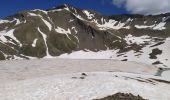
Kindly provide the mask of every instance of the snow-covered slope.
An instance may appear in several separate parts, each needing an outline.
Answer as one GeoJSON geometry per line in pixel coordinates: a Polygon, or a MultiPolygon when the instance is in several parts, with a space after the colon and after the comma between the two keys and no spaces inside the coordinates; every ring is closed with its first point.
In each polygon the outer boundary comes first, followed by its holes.
{"type": "Polygon", "coordinates": [[[137,74],[110,72],[89,72],[87,73],[78,73],[53,76],[24,80],[21,81],[2,84],[0,84],[0,94],[1,100],[89,100],[102,98],[119,92],[124,93],[131,93],[136,96],[139,95],[145,99],[152,100],[169,100],[170,98],[170,81],[163,80],[162,78],[158,77],[142,75],[137,74]]]}
{"type": "Polygon", "coordinates": [[[169,71],[162,72],[164,71],[156,67],[138,63],[134,62],[124,62],[116,60],[98,60],[64,59],[35,59],[33,60],[21,60],[1,61],[0,66],[0,100],[87,100],[98,99],[112,95],[118,93],[130,93],[136,96],[140,96],[145,99],[154,100],[170,100],[170,91],[169,93],[170,86],[169,71]]]}
{"type": "Polygon", "coordinates": [[[48,76],[61,74],[65,74],[83,72],[90,72],[103,71],[110,72],[112,71],[133,73],[151,75],[157,75],[158,68],[157,68],[153,66],[149,66],[145,64],[142,64],[134,62],[124,62],[116,60],[94,60],[70,59],[35,59],[31,60],[23,60],[1,61],[0,64],[0,77],[1,83],[5,83],[13,81],[24,80],[32,78],[48,76]],[[131,70],[131,69],[135,69],[136,70],[131,70]]]}
{"type": "Polygon", "coordinates": [[[148,36],[144,36],[140,37],[126,37],[125,40],[131,44],[134,42],[134,43],[139,44],[137,45],[143,44],[148,41],[150,44],[144,47],[139,51],[141,52],[137,52],[134,50],[129,50],[128,52],[124,52],[119,54],[119,50],[101,50],[97,52],[92,51],[88,50],[73,51],[72,53],[66,53],[59,56],[59,58],[79,59],[113,59],[125,61],[133,61],[143,63],[150,65],[152,64],[157,66],[158,67],[169,67],[170,63],[169,58],[170,60],[170,54],[168,50],[170,49],[170,43],[169,38],[165,39],[163,44],[157,46],[153,46],[159,43],[161,42],[151,44],[153,43],[152,42],[152,39],[147,37],[148,36]],[[158,54],[155,54],[154,58],[150,58],[152,57],[151,55],[158,52],[158,54]]]}

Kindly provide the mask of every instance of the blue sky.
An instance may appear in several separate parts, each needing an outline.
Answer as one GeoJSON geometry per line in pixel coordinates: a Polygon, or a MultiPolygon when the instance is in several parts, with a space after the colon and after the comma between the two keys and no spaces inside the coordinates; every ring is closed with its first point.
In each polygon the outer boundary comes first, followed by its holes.
{"type": "Polygon", "coordinates": [[[128,13],[125,9],[117,7],[118,6],[113,5],[112,0],[0,0],[0,18],[2,18],[6,16],[12,15],[19,11],[34,9],[46,9],[51,8],[58,5],[64,4],[64,3],[73,5],[74,6],[79,8],[86,9],[95,10],[105,15],[120,14],[124,13],[128,13]]]}

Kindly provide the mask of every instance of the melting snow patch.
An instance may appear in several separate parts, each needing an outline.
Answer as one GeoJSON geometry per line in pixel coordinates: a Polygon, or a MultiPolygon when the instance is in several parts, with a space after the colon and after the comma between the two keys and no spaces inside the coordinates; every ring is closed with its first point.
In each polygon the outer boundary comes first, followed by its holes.
{"type": "Polygon", "coordinates": [[[149,26],[145,25],[135,25],[136,28],[140,29],[151,28],[155,26],[153,25],[149,26]]]}
{"type": "Polygon", "coordinates": [[[43,14],[48,14],[48,12],[40,9],[36,9],[31,11],[36,11],[34,12],[39,11],[45,13],[43,14]]]}
{"type": "Polygon", "coordinates": [[[63,8],[68,11],[70,11],[68,7],[63,8]]]}
{"type": "Polygon", "coordinates": [[[167,23],[164,22],[162,22],[158,24],[152,29],[157,30],[162,30],[166,29],[165,24],[167,23]]]}
{"type": "Polygon", "coordinates": [[[62,9],[57,9],[53,10],[48,11],[50,12],[58,12],[64,10],[62,9]]]}
{"type": "Polygon", "coordinates": [[[165,24],[166,26],[166,22],[161,22],[161,23],[153,25],[148,26],[146,25],[135,25],[136,28],[141,29],[147,29],[145,28],[156,30],[162,30],[166,29],[165,24]]]}
{"type": "Polygon", "coordinates": [[[76,51],[69,54],[66,53],[59,56],[58,58],[62,58],[77,59],[110,59],[110,58],[113,54],[113,50],[102,51],[96,52],[91,51],[85,52],[87,51],[79,50],[81,51],[76,51]]]}
{"type": "Polygon", "coordinates": [[[4,42],[8,42],[8,40],[4,37],[7,36],[8,36],[18,43],[21,48],[22,46],[22,45],[18,39],[14,36],[14,33],[15,29],[12,29],[6,32],[7,31],[1,31],[0,34],[0,39],[4,42]]]}
{"type": "Polygon", "coordinates": [[[82,11],[85,13],[83,14],[87,14],[85,15],[89,18],[87,19],[92,19],[94,16],[94,14],[90,14],[90,12],[86,10],[82,11]]]}
{"type": "Polygon", "coordinates": [[[29,16],[39,16],[34,13],[29,13],[29,16]]]}
{"type": "MultiPolygon", "coordinates": [[[[127,22],[125,23],[123,23],[113,20],[110,19],[107,23],[104,19],[104,23],[103,21],[104,24],[100,24],[96,23],[97,25],[100,29],[101,30],[113,29],[118,30],[122,28],[128,29],[131,27],[129,26],[125,26],[127,22]]],[[[130,21],[130,20],[129,19],[129,21],[130,21]]]]}
{"type": "Polygon", "coordinates": [[[0,24],[7,23],[11,22],[10,21],[6,20],[1,20],[0,18],[0,24]]]}
{"type": "Polygon", "coordinates": [[[48,44],[47,46],[47,42],[46,38],[47,40],[47,35],[40,30],[39,27],[37,28],[38,30],[41,34],[43,38],[46,48],[46,57],[44,58],[53,58],[49,53],[48,44]]]}
{"type": "Polygon", "coordinates": [[[55,30],[57,33],[64,34],[70,39],[68,34],[72,34],[71,33],[70,29],[66,30],[60,27],[57,27],[55,30]]]}
{"type": "Polygon", "coordinates": [[[132,44],[136,43],[136,44],[140,45],[145,43],[146,42],[152,41],[151,40],[151,38],[150,37],[146,35],[138,37],[135,37],[130,34],[124,38],[129,45],[132,44]]]}
{"type": "Polygon", "coordinates": [[[7,33],[5,29],[4,31],[0,31],[0,40],[3,42],[7,42],[7,40],[4,36],[5,33],[7,33]]]}
{"type": "Polygon", "coordinates": [[[75,19],[70,19],[69,22],[73,22],[74,20],[75,19]]]}
{"type": "Polygon", "coordinates": [[[71,34],[71,33],[70,29],[66,30],[60,27],[58,27],[54,30],[57,32],[63,34],[71,34]]]}
{"type": "Polygon", "coordinates": [[[51,32],[52,28],[52,25],[47,21],[41,17],[41,18],[46,25],[49,29],[51,32]]]}
{"type": "Polygon", "coordinates": [[[32,42],[32,47],[36,47],[36,44],[38,39],[34,39],[33,44],[32,42]]]}
{"type": "Polygon", "coordinates": [[[21,23],[19,19],[14,18],[14,21],[16,21],[16,24],[14,25],[19,25],[21,23]]]}
{"type": "Polygon", "coordinates": [[[0,24],[7,23],[13,23],[15,20],[16,22],[15,26],[16,25],[17,25],[21,23],[19,19],[14,18],[12,21],[6,20],[0,20],[0,24]]]}
{"type": "Polygon", "coordinates": [[[77,35],[78,32],[75,27],[72,27],[72,31],[73,29],[77,35]]]}

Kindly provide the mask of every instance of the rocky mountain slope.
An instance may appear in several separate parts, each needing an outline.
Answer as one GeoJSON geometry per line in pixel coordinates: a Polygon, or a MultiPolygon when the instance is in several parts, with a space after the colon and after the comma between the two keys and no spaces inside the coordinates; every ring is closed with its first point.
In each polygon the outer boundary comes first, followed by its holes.
{"type": "Polygon", "coordinates": [[[20,12],[15,15],[7,17],[1,20],[0,21],[0,60],[15,59],[20,59],[43,58],[50,58],[65,55],[64,57],[67,57],[73,53],[78,52],[79,55],[85,55],[80,57],[85,59],[86,55],[90,54],[89,59],[94,53],[94,56],[99,55],[106,55],[101,57],[101,59],[116,59],[126,61],[135,61],[144,63],[148,64],[152,64],[156,65],[160,67],[168,67],[170,64],[170,44],[170,13],[158,15],[150,15],[146,16],[140,15],[130,15],[126,14],[122,15],[105,16],[97,12],[89,10],[84,10],[73,7],[65,4],[51,9],[46,10],[42,10],[36,9],[37,10],[24,11],[20,12]]]}

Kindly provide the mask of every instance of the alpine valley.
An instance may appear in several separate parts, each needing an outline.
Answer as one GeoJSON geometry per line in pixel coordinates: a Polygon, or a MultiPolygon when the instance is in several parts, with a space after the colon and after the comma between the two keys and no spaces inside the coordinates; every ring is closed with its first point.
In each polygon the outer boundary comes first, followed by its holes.
{"type": "Polygon", "coordinates": [[[51,9],[45,10],[39,10],[39,9],[27,11],[23,11],[11,16],[5,18],[0,21],[0,60],[23,59],[46,58],[52,58],[56,57],[61,58],[84,59],[115,59],[125,61],[133,61],[153,65],[160,67],[170,67],[170,29],[170,13],[163,14],[157,15],[149,15],[125,14],[119,15],[105,16],[97,12],[89,10],[84,10],[65,4],[51,9]]]}

